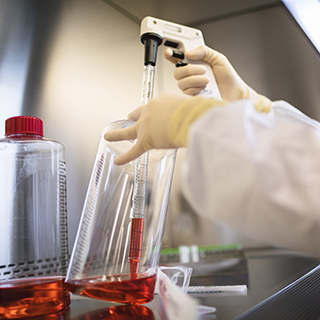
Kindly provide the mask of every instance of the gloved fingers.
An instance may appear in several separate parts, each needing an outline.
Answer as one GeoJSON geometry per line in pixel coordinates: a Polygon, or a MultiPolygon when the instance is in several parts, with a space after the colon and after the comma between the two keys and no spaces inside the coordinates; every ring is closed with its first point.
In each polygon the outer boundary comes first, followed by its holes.
{"type": "Polygon", "coordinates": [[[145,106],[143,105],[135,109],[127,115],[128,120],[135,121],[136,121],[140,118],[142,111],[145,106]]]}
{"type": "Polygon", "coordinates": [[[204,75],[206,72],[206,67],[202,65],[194,64],[188,64],[188,65],[181,67],[175,69],[174,73],[174,77],[177,81],[178,80],[195,75],[204,75]]]}
{"type": "Polygon", "coordinates": [[[131,126],[123,129],[121,129],[110,131],[105,133],[104,138],[108,141],[118,141],[129,140],[133,140],[137,138],[137,131],[136,124],[135,124],[131,126]]]}
{"type": "Polygon", "coordinates": [[[189,88],[183,91],[183,93],[187,95],[192,96],[198,95],[201,91],[205,89],[207,87],[203,86],[205,87],[197,87],[189,88]]]}
{"type": "Polygon", "coordinates": [[[173,53],[173,50],[169,48],[167,48],[164,53],[165,58],[174,64],[179,61],[180,61],[179,59],[172,57],[173,53]]]}
{"type": "Polygon", "coordinates": [[[178,86],[185,94],[185,92],[187,89],[196,88],[201,88],[201,90],[200,91],[204,89],[209,82],[210,81],[208,77],[206,76],[189,76],[191,77],[184,78],[178,81],[178,86]]]}
{"type": "Polygon", "coordinates": [[[142,144],[138,141],[130,150],[118,157],[114,159],[114,164],[117,165],[123,165],[137,158],[143,154],[146,150],[144,149],[142,144]]]}
{"type": "Polygon", "coordinates": [[[204,45],[202,45],[192,50],[188,51],[185,53],[185,57],[190,60],[203,60],[207,62],[209,62],[203,59],[208,55],[208,52],[210,52],[210,48],[204,45]]]}
{"type": "Polygon", "coordinates": [[[185,53],[185,57],[190,60],[202,60],[210,64],[213,69],[216,67],[221,66],[225,64],[226,65],[230,64],[228,60],[224,55],[219,52],[212,49],[204,45],[202,45],[195,49],[189,51],[185,53]]]}

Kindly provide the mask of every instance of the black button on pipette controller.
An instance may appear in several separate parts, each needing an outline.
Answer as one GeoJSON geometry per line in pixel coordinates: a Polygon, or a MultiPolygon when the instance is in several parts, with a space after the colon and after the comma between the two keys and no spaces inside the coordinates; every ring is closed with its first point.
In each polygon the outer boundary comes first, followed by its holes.
{"type": "Polygon", "coordinates": [[[175,50],[172,50],[173,54],[172,52],[172,57],[183,60],[185,57],[183,52],[175,50]]]}
{"type": "MultiPolygon", "coordinates": [[[[184,53],[179,51],[173,50],[172,49],[173,54],[172,52],[172,57],[175,58],[183,60],[185,57],[184,53]]],[[[175,65],[178,69],[178,67],[186,66],[188,64],[186,63],[181,61],[177,61],[175,65]]]]}
{"type": "Polygon", "coordinates": [[[182,67],[187,65],[189,64],[181,61],[178,61],[178,63],[177,61],[175,65],[178,69],[178,67],[182,67]]]}

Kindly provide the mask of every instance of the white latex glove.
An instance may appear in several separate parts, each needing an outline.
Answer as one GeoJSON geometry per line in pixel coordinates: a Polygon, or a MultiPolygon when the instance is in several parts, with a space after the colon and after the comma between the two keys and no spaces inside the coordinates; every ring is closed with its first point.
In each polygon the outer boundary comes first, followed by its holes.
{"type": "Polygon", "coordinates": [[[124,140],[137,139],[136,144],[127,152],[114,160],[115,165],[121,165],[129,162],[137,158],[145,152],[151,149],[165,149],[182,147],[186,147],[188,142],[188,135],[190,126],[200,117],[211,108],[224,106],[226,102],[215,99],[200,96],[190,97],[179,93],[169,92],[161,95],[157,98],[153,99],[147,104],[136,109],[127,116],[129,120],[138,121],[133,125],[123,129],[107,132],[103,137],[109,141],[119,141],[124,140]]]}
{"type": "Polygon", "coordinates": [[[165,93],[156,98],[151,100],[148,104],[139,107],[133,111],[128,116],[128,120],[138,121],[133,125],[123,129],[107,132],[104,137],[109,141],[119,141],[124,140],[137,139],[136,143],[129,151],[115,159],[114,163],[117,165],[121,165],[129,162],[137,158],[145,152],[154,148],[158,149],[163,148],[167,149],[181,147],[181,146],[175,144],[169,134],[169,126],[170,120],[174,112],[179,105],[190,98],[184,95],[172,92],[165,93]]]}
{"type": "MultiPolygon", "coordinates": [[[[255,105],[257,110],[260,111],[268,112],[271,107],[271,101],[267,98],[257,93],[244,82],[237,73],[228,60],[224,55],[204,45],[185,53],[185,57],[189,60],[202,60],[210,64],[218,86],[222,99],[232,101],[242,99],[250,99],[255,105]]],[[[191,63],[185,66],[177,68],[174,72],[175,79],[178,80],[178,86],[185,94],[192,95],[196,95],[205,88],[209,81],[208,77],[204,75],[206,71],[204,66],[191,63]]],[[[172,49],[166,49],[165,53],[165,57],[173,63],[177,62],[177,59],[172,57],[172,49]]]]}

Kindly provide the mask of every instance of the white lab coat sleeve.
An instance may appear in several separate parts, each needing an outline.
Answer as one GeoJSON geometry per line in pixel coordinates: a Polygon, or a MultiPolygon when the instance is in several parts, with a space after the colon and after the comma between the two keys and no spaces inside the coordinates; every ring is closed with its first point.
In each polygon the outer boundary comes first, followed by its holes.
{"type": "Polygon", "coordinates": [[[252,103],[247,100],[240,100],[223,107],[211,109],[207,112],[190,127],[188,138],[188,154],[181,167],[182,192],[194,210],[199,214],[226,224],[250,236],[274,246],[291,249],[315,256],[320,256],[320,126],[318,122],[309,118],[286,102],[281,101],[273,103],[272,113],[268,114],[256,112],[252,103]]]}

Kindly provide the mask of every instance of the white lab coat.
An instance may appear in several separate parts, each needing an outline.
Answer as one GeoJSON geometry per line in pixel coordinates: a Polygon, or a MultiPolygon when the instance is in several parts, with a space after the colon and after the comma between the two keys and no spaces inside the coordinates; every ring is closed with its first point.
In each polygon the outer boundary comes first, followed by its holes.
{"type": "Polygon", "coordinates": [[[272,113],[266,114],[256,112],[252,103],[246,100],[232,102],[227,106],[210,110],[194,123],[190,129],[188,154],[181,167],[181,186],[183,194],[196,213],[210,219],[224,223],[254,238],[271,245],[295,250],[308,254],[320,257],[320,123],[309,118],[284,101],[274,102],[272,113]]]}

